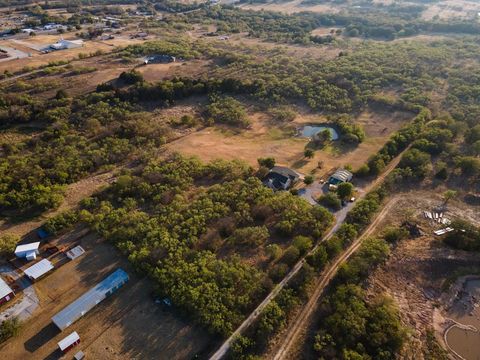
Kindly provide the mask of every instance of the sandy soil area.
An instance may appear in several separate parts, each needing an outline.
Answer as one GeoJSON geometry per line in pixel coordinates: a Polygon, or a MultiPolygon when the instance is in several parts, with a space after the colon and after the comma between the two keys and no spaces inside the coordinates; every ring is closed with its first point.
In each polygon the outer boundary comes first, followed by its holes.
{"type": "MultiPolygon", "coordinates": [[[[84,351],[87,357],[93,359],[152,359],[156,358],[175,359],[191,358],[196,354],[202,352],[211,340],[204,331],[198,329],[154,303],[150,281],[137,275],[122,255],[111,245],[100,240],[94,235],[87,235],[79,241],[86,251],[85,255],[60,267],[34,285],[40,301],[40,306],[18,336],[8,341],[0,350],[4,359],[58,359],[60,355],[57,349],[57,342],[73,331],[77,331],[81,339],[81,344],[75,349],[84,351]],[[50,318],[112,272],[120,266],[130,275],[130,281],[110,298],[103,301],[82,318],[61,332],[52,324],[50,318]]],[[[68,236],[63,238],[63,242],[68,242],[68,236]]]]}
{"type": "MultiPolygon", "coordinates": [[[[434,237],[432,231],[438,229],[438,225],[434,225],[423,218],[422,210],[429,210],[442,203],[440,190],[436,195],[430,192],[416,191],[406,194],[379,226],[377,231],[380,233],[387,225],[399,225],[407,216],[418,222],[426,234],[420,238],[403,240],[394,248],[388,261],[371,275],[368,280],[368,291],[372,297],[385,292],[394,299],[399,308],[402,322],[410,329],[408,341],[404,348],[402,356],[406,358],[424,359],[423,355],[427,345],[426,337],[427,331],[434,327],[434,315],[441,298],[445,281],[456,271],[466,268],[475,267],[480,267],[480,260],[477,254],[453,250],[444,246],[439,238],[434,237]]],[[[449,204],[449,210],[445,215],[451,217],[475,213],[474,209],[469,208],[463,203],[456,201],[449,204]]],[[[472,220],[480,221],[480,214],[476,214],[472,220]]]]}

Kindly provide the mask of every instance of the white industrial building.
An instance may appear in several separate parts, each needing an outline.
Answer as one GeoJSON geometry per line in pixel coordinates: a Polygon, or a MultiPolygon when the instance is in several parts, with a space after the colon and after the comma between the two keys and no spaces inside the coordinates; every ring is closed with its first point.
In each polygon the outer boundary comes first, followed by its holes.
{"type": "Polygon", "coordinates": [[[30,280],[35,281],[37,280],[46,274],[54,268],[53,264],[47,259],[44,259],[39,262],[26,269],[24,272],[25,274],[30,280]]]}
{"type": "Polygon", "coordinates": [[[40,254],[39,253],[39,250],[40,242],[35,242],[33,243],[18,245],[15,250],[15,256],[19,258],[25,258],[30,261],[36,259],[36,255],[40,254]]]}
{"type": "Polygon", "coordinates": [[[80,338],[77,332],[75,331],[57,343],[60,350],[64,353],[68,351],[72,348],[80,343],[80,338]]]}
{"type": "Polygon", "coordinates": [[[85,250],[79,245],[66,252],[66,256],[71,260],[73,260],[77,258],[85,253],[85,250]]]}
{"type": "Polygon", "coordinates": [[[2,304],[11,300],[14,296],[15,295],[14,292],[2,278],[0,276],[0,304],[2,304]]]}
{"type": "Polygon", "coordinates": [[[50,48],[54,50],[60,50],[78,48],[83,47],[83,40],[68,40],[60,39],[59,41],[55,43],[50,45],[50,48]]]}
{"type": "Polygon", "coordinates": [[[129,279],[128,275],[123,269],[118,269],[101,282],[66,307],[61,311],[52,317],[52,322],[62,331],[83,316],[94,307],[106,298],[111,295],[124,285],[129,279]]]}

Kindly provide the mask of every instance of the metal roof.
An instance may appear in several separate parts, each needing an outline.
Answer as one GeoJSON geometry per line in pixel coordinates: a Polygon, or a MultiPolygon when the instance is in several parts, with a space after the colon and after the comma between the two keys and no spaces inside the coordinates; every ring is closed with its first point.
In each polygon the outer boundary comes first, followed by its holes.
{"type": "Polygon", "coordinates": [[[43,259],[25,270],[24,273],[30,278],[35,280],[39,278],[54,268],[53,264],[47,259],[43,259]]]}
{"type": "Polygon", "coordinates": [[[3,298],[8,295],[12,293],[13,293],[13,291],[4,280],[0,277],[0,299],[3,298]]]}
{"type": "Polygon", "coordinates": [[[338,169],[331,177],[338,180],[345,182],[352,180],[353,174],[347,170],[343,169],[338,169]]]}
{"type": "Polygon", "coordinates": [[[87,292],[54,316],[53,315],[52,320],[59,329],[63,330],[84,315],[95,306],[120,287],[127,282],[129,278],[127,273],[123,269],[118,269],[101,282],[87,292]]]}
{"type": "Polygon", "coordinates": [[[75,331],[63,339],[58,342],[59,349],[63,351],[76,342],[80,340],[80,338],[77,332],[75,331]]]}
{"type": "Polygon", "coordinates": [[[85,250],[79,245],[66,252],[66,256],[70,259],[73,260],[82,255],[85,253],[85,250]]]}
{"type": "Polygon", "coordinates": [[[17,255],[17,253],[22,253],[34,251],[37,251],[40,245],[40,242],[35,242],[33,243],[18,245],[15,250],[15,254],[17,255]]]}

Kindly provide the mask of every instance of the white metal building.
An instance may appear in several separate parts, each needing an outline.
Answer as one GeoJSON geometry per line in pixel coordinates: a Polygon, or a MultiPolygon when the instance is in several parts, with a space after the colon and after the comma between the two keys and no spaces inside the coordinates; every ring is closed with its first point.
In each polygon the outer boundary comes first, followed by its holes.
{"type": "Polygon", "coordinates": [[[62,331],[83,316],[94,307],[106,298],[111,295],[124,285],[129,279],[128,275],[123,269],[118,269],[95,286],[54,316],[52,318],[53,323],[62,331]]]}
{"type": "Polygon", "coordinates": [[[15,255],[19,258],[25,258],[28,260],[34,260],[39,253],[39,250],[40,242],[35,242],[33,243],[18,245],[15,250],[15,255]]]}
{"type": "Polygon", "coordinates": [[[83,40],[66,40],[62,39],[57,42],[53,44],[50,45],[51,48],[55,50],[60,50],[78,48],[83,46],[83,40]]]}
{"type": "Polygon", "coordinates": [[[14,292],[2,278],[0,276],[0,304],[2,304],[11,300],[14,296],[15,295],[14,292]]]}
{"type": "Polygon", "coordinates": [[[71,260],[73,260],[77,258],[85,253],[85,250],[79,245],[66,252],[66,256],[71,260]]]}
{"type": "Polygon", "coordinates": [[[77,332],[75,331],[57,343],[61,351],[64,353],[66,352],[75,346],[80,343],[80,338],[77,332]]]}
{"type": "Polygon", "coordinates": [[[37,280],[38,279],[43,276],[54,268],[53,264],[47,259],[43,259],[25,270],[24,273],[33,281],[37,280]]]}

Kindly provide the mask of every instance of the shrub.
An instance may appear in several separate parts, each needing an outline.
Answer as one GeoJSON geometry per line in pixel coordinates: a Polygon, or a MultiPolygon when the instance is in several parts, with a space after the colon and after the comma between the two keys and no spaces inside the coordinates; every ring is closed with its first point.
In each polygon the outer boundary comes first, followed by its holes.
{"type": "Polygon", "coordinates": [[[296,248],[297,248],[300,254],[300,255],[304,255],[312,248],[313,244],[312,239],[306,236],[300,236],[302,235],[294,237],[292,245],[296,248]]]}
{"type": "Polygon", "coordinates": [[[0,256],[2,256],[7,257],[12,255],[15,249],[16,245],[20,240],[20,237],[16,235],[10,234],[5,234],[0,236],[0,256]]]}
{"type": "Polygon", "coordinates": [[[321,196],[318,200],[319,203],[324,206],[333,210],[339,210],[341,207],[341,201],[336,193],[332,192],[328,192],[327,194],[321,196]]]}
{"type": "Polygon", "coordinates": [[[276,162],[274,157],[267,157],[265,158],[258,158],[257,161],[259,165],[259,166],[268,168],[269,169],[270,169],[274,167],[276,162]]]}
{"type": "Polygon", "coordinates": [[[282,262],[290,266],[294,265],[300,257],[300,253],[299,249],[292,245],[285,250],[285,251],[282,258],[282,262]]]}
{"type": "Polygon", "coordinates": [[[264,226],[258,226],[256,227],[248,227],[236,229],[228,240],[237,245],[256,246],[260,245],[269,239],[269,234],[268,229],[264,226]]]}
{"type": "Polygon", "coordinates": [[[15,336],[19,333],[21,325],[19,320],[15,316],[15,318],[4,320],[0,325],[0,343],[4,342],[8,339],[15,336]]]}
{"type": "Polygon", "coordinates": [[[314,181],[314,177],[312,175],[308,175],[306,176],[305,176],[304,180],[304,184],[309,185],[313,183],[314,181]]]}
{"type": "Polygon", "coordinates": [[[139,83],[144,81],[143,75],[139,72],[135,70],[131,70],[127,72],[122,72],[119,77],[120,80],[129,85],[139,83]]]}

